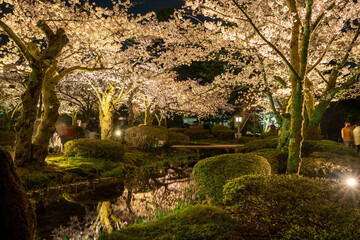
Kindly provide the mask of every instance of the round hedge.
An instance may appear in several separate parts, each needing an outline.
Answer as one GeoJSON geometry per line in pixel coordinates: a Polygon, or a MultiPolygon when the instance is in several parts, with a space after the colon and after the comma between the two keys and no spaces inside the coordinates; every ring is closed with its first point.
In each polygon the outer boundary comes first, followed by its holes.
{"type": "Polygon", "coordinates": [[[222,204],[223,194],[222,189],[227,181],[244,175],[258,174],[271,175],[271,169],[270,165],[266,159],[260,156],[251,153],[245,154],[226,154],[208,158],[200,161],[194,166],[193,173],[196,188],[200,193],[209,197],[213,205],[222,204]]]}
{"type": "Polygon", "coordinates": [[[202,139],[209,138],[213,136],[208,129],[191,128],[189,129],[187,129],[184,133],[190,137],[192,139],[202,139]]]}
{"type": "Polygon", "coordinates": [[[324,152],[331,153],[339,155],[357,157],[359,156],[355,150],[346,146],[343,144],[339,143],[329,140],[320,140],[322,141],[314,140],[307,140],[302,143],[302,154],[305,156],[309,156],[311,153],[316,152],[324,152]]]}
{"type": "Polygon", "coordinates": [[[168,140],[168,133],[167,128],[158,126],[154,126],[140,125],[140,126],[129,128],[126,130],[125,137],[125,142],[130,145],[142,150],[149,150],[153,148],[165,146],[167,144],[168,140]]]}
{"type": "Polygon", "coordinates": [[[231,180],[224,187],[224,202],[229,208],[233,215],[239,222],[239,226],[250,236],[259,236],[255,239],[360,239],[360,196],[359,191],[332,180],[318,179],[313,179],[291,175],[282,175],[258,176],[245,176],[231,180]]]}
{"type": "Polygon", "coordinates": [[[116,141],[109,140],[91,139],[76,139],[67,142],[64,146],[66,155],[72,156],[76,155],[80,156],[105,159],[113,161],[120,161],[125,152],[124,147],[120,142],[116,141]]]}
{"type": "Polygon", "coordinates": [[[168,145],[185,145],[190,143],[190,137],[187,135],[183,133],[179,132],[169,132],[169,136],[168,145]]]}

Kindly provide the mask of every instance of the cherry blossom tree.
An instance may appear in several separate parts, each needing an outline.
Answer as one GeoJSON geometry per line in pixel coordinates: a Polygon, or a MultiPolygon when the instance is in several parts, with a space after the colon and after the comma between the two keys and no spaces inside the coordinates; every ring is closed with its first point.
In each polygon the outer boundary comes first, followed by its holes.
{"type": "MultiPolygon", "coordinates": [[[[345,64],[351,62],[358,64],[357,60],[359,55],[359,28],[358,19],[360,12],[359,2],[355,1],[314,1],[310,0],[302,1],[293,0],[281,1],[243,1],[231,0],[215,1],[188,0],[187,5],[207,16],[220,19],[230,23],[232,27],[224,26],[217,26],[213,23],[208,23],[213,29],[218,28],[227,40],[234,41],[246,49],[259,53],[265,62],[263,72],[268,74],[267,61],[273,67],[277,63],[281,66],[286,66],[287,71],[280,75],[274,75],[268,79],[278,76],[282,82],[287,81],[291,90],[291,98],[289,103],[291,116],[289,144],[289,155],[287,167],[287,172],[298,172],[301,160],[301,146],[303,139],[304,122],[306,127],[305,135],[310,136],[316,132],[322,115],[329,103],[337,93],[345,90],[358,81],[359,75],[357,68],[348,69],[345,64]],[[320,93],[317,89],[324,89],[316,105],[315,96],[320,93]]],[[[253,65],[258,65],[262,61],[255,60],[253,65]]],[[[259,70],[262,67],[256,66],[259,70]]]]}
{"type": "Polygon", "coordinates": [[[55,129],[54,125],[58,117],[59,102],[55,91],[56,85],[67,75],[75,71],[96,71],[105,69],[115,65],[120,61],[117,57],[116,53],[124,40],[129,39],[136,29],[138,34],[141,30],[136,27],[148,16],[130,18],[126,10],[131,6],[130,1],[114,4],[111,10],[89,5],[86,1],[83,5],[76,0],[66,2],[59,0],[49,2],[24,0],[19,1],[5,0],[0,2],[8,7],[10,11],[0,13],[0,33],[7,35],[10,40],[6,45],[6,51],[1,62],[2,68],[15,63],[20,57],[25,58],[27,65],[25,70],[29,75],[29,79],[26,83],[26,89],[21,98],[23,106],[22,111],[16,126],[16,132],[15,161],[18,166],[23,166],[29,164],[37,166],[43,165],[46,156],[49,139],[55,129]],[[37,134],[32,142],[31,137],[36,116],[38,100],[41,93],[43,97],[44,113],[37,134]],[[113,26],[117,26],[115,32],[113,26]]]}

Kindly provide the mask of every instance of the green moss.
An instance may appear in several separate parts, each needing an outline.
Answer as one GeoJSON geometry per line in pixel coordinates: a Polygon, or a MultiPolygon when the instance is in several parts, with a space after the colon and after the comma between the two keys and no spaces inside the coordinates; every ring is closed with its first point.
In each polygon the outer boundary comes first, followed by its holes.
{"type": "Polygon", "coordinates": [[[100,236],[99,240],[128,240],[133,239],[142,240],[165,239],[178,239],[197,240],[204,239],[208,240],[217,239],[231,239],[224,236],[230,236],[236,227],[236,223],[233,221],[228,213],[216,207],[203,205],[197,205],[195,206],[189,206],[182,210],[169,215],[163,218],[152,221],[142,224],[137,224],[113,233],[100,236]]]}
{"type": "Polygon", "coordinates": [[[124,153],[124,149],[123,145],[119,142],[110,140],[90,139],[76,139],[66,143],[64,146],[65,148],[65,154],[69,156],[75,156],[75,155],[79,156],[95,158],[101,158],[105,160],[116,161],[120,161],[124,153]]]}
{"type": "Polygon", "coordinates": [[[226,154],[208,158],[200,161],[194,166],[193,173],[196,188],[200,193],[209,197],[212,204],[218,204],[222,203],[223,194],[222,189],[226,182],[231,179],[244,175],[255,174],[264,174],[266,175],[271,173],[271,169],[270,165],[266,159],[257,155],[249,153],[250,154],[226,154]]]}
{"type": "Polygon", "coordinates": [[[190,137],[187,135],[183,133],[177,132],[169,132],[169,140],[168,145],[185,145],[190,143],[190,137]]]}
{"type": "Polygon", "coordinates": [[[360,195],[357,189],[348,188],[342,184],[337,182],[323,179],[313,179],[291,175],[279,175],[261,176],[245,176],[231,180],[224,187],[224,201],[238,221],[242,231],[246,233],[248,237],[256,235],[260,239],[360,239],[360,195]]]}
{"type": "Polygon", "coordinates": [[[253,152],[252,153],[256,154],[263,157],[267,159],[271,167],[271,172],[274,174],[279,173],[279,174],[287,172],[286,171],[286,165],[288,153],[286,152],[282,152],[272,148],[263,148],[265,149],[260,149],[253,152]]]}
{"type": "Polygon", "coordinates": [[[315,140],[308,140],[303,142],[302,147],[302,154],[305,156],[309,156],[311,153],[316,152],[324,152],[331,153],[339,155],[348,156],[359,157],[359,156],[354,149],[347,147],[343,144],[328,140],[323,140],[319,141],[315,140]]]}
{"type": "Polygon", "coordinates": [[[163,127],[155,126],[140,125],[140,126],[129,128],[126,131],[125,136],[125,140],[128,145],[133,146],[139,149],[144,150],[149,150],[154,148],[161,147],[166,145],[168,141],[168,133],[167,129],[163,127]]]}

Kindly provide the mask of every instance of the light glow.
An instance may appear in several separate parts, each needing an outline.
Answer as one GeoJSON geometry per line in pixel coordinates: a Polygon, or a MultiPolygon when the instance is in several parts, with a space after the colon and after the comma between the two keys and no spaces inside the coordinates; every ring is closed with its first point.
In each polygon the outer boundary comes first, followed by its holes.
{"type": "Polygon", "coordinates": [[[116,130],[115,133],[116,136],[120,136],[121,135],[121,131],[120,130],[116,130]]]}
{"type": "Polygon", "coordinates": [[[357,185],[357,182],[354,178],[350,178],[346,180],[346,183],[351,187],[355,187],[353,186],[357,185]]]}

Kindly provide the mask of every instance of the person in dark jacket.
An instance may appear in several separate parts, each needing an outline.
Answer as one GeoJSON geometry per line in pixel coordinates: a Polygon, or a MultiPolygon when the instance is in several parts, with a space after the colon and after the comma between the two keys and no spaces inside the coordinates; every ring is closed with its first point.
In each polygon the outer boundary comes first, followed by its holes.
{"type": "Polygon", "coordinates": [[[98,129],[98,124],[95,118],[96,117],[93,117],[89,119],[87,124],[86,125],[86,138],[89,139],[95,139],[96,133],[98,129]]]}

